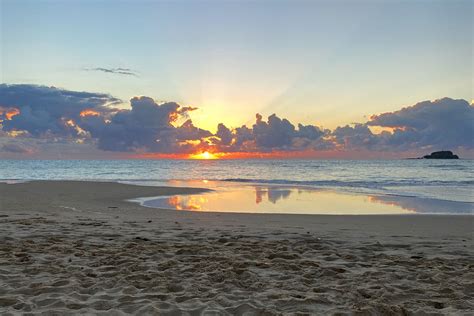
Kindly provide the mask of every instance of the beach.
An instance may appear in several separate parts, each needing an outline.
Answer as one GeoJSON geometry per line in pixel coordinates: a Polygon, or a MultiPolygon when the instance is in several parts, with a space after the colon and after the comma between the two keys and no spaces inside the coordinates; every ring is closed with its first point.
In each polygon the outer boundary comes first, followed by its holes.
{"type": "Polygon", "coordinates": [[[473,215],[305,215],[199,212],[152,209],[127,200],[142,197],[200,193],[206,189],[170,187],[151,187],[104,182],[56,181],[34,181],[26,183],[0,184],[0,310],[2,315],[31,314],[61,315],[67,314],[122,315],[362,315],[472,315],[474,311],[474,245],[473,241],[474,219],[473,215]]]}

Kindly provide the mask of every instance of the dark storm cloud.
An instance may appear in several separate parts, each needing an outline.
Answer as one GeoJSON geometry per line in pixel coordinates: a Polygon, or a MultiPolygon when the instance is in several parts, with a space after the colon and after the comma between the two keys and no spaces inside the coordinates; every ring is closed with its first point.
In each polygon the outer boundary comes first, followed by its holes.
{"type": "Polygon", "coordinates": [[[257,150],[263,149],[270,150],[302,150],[313,149],[316,140],[320,140],[325,134],[325,132],[315,125],[306,125],[298,124],[298,129],[286,119],[281,119],[274,114],[269,116],[267,122],[263,121],[261,116],[257,114],[257,120],[253,127],[253,133],[257,150]]]}
{"type": "Polygon", "coordinates": [[[105,106],[122,102],[120,100],[109,95],[101,93],[79,92],[66,90],[58,88],[34,85],[14,85],[0,84],[0,106],[4,108],[15,109],[20,113],[9,118],[2,118],[3,131],[19,130],[26,131],[33,136],[38,137],[45,135],[66,136],[73,136],[78,133],[67,121],[71,119],[75,122],[80,119],[80,115],[82,111],[90,109],[103,114],[111,111],[111,109],[105,106]]]}
{"type": "Polygon", "coordinates": [[[241,149],[244,151],[252,151],[254,148],[254,139],[253,130],[244,125],[235,129],[235,138],[233,143],[236,149],[241,149]]]}
{"type": "Polygon", "coordinates": [[[456,100],[448,98],[444,98],[438,100],[421,102],[394,112],[385,113],[378,115],[373,115],[367,123],[368,126],[377,126],[395,128],[393,135],[384,134],[377,140],[386,147],[398,150],[403,150],[426,147],[433,148],[466,148],[470,149],[474,148],[474,107],[464,100],[456,100]]]}
{"type": "Polygon", "coordinates": [[[199,127],[194,126],[194,125],[190,119],[186,120],[182,125],[177,128],[175,128],[176,134],[176,139],[181,141],[190,140],[199,140],[212,136],[212,135],[213,134],[206,130],[198,128],[199,127]]]}
{"type": "Polygon", "coordinates": [[[351,126],[347,125],[342,127],[338,127],[333,131],[331,135],[333,136],[336,143],[346,149],[376,149],[382,136],[381,135],[377,136],[372,133],[366,124],[355,124],[351,126]]]}
{"type": "Polygon", "coordinates": [[[291,143],[293,137],[295,137],[296,133],[295,127],[286,119],[281,119],[274,114],[268,117],[268,122],[263,121],[261,115],[257,114],[257,120],[253,127],[253,132],[257,148],[263,148],[267,149],[278,148],[283,148],[288,147],[291,143]]]}
{"type": "Polygon", "coordinates": [[[314,140],[318,139],[323,136],[326,132],[322,130],[318,127],[313,125],[306,125],[298,124],[298,129],[297,136],[303,138],[309,139],[310,140],[314,140]]]}
{"type": "Polygon", "coordinates": [[[221,149],[232,151],[260,151],[323,150],[335,149],[344,151],[365,150],[383,152],[398,152],[418,150],[457,149],[474,149],[474,107],[464,100],[456,100],[448,98],[438,100],[421,102],[397,111],[372,116],[368,122],[337,127],[332,131],[322,129],[314,125],[306,125],[298,124],[297,129],[292,123],[273,114],[266,121],[257,113],[255,124],[250,129],[244,126],[238,129],[231,130],[222,124],[218,126],[216,145],[221,149]],[[376,126],[392,130],[375,134],[371,131],[370,126],[376,126]]]}
{"type": "Polygon", "coordinates": [[[187,120],[181,125],[177,127],[173,125],[180,117],[186,116],[187,112],[195,109],[188,107],[180,107],[180,105],[174,102],[169,102],[161,104],[157,104],[152,98],[146,97],[135,97],[130,100],[131,110],[123,110],[114,115],[108,123],[101,124],[97,123],[93,124],[89,129],[93,137],[97,138],[99,148],[111,151],[139,151],[163,153],[171,153],[187,151],[193,146],[185,141],[199,141],[204,138],[212,136],[210,132],[194,126],[191,120],[187,120]]]}
{"type": "Polygon", "coordinates": [[[83,70],[90,71],[95,71],[113,74],[121,75],[125,75],[138,77],[138,76],[137,72],[129,68],[108,68],[100,67],[97,67],[93,68],[86,68],[83,70]]]}
{"type": "Polygon", "coordinates": [[[157,103],[153,98],[143,96],[130,99],[130,109],[118,109],[110,106],[122,101],[107,94],[71,91],[58,88],[33,85],[12,85],[0,84],[0,140],[3,139],[2,152],[30,154],[32,148],[44,148],[40,146],[24,146],[23,142],[15,143],[6,142],[15,138],[39,140],[44,144],[67,144],[73,146],[78,143],[113,152],[186,153],[208,150],[224,152],[316,151],[321,150],[391,152],[437,149],[474,149],[473,139],[474,131],[474,108],[466,101],[446,98],[434,101],[425,101],[397,111],[371,116],[369,122],[338,127],[332,131],[313,125],[295,124],[274,114],[265,119],[258,113],[252,127],[245,126],[230,128],[221,123],[214,134],[193,124],[189,114],[196,109],[173,102],[157,103]],[[370,130],[374,127],[389,129],[376,135],[370,130]]]}
{"type": "Polygon", "coordinates": [[[219,123],[217,129],[216,135],[220,141],[220,144],[227,146],[231,144],[233,137],[232,131],[223,124],[221,123],[219,123]]]}
{"type": "Polygon", "coordinates": [[[213,139],[216,146],[222,151],[267,152],[275,150],[282,151],[300,150],[315,149],[320,146],[325,142],[322,138],[329,131],[324,131],[318,127],[313,125],[306,125],[298,124],[298,129],[289,121],[274,114],[270,115],[265,122],[261,115],[257,113],[255,124],[250,128],[244,126],[231,130],[222,123],[218,125],[218,129],[216,135],[218,139],[213,139]]]}

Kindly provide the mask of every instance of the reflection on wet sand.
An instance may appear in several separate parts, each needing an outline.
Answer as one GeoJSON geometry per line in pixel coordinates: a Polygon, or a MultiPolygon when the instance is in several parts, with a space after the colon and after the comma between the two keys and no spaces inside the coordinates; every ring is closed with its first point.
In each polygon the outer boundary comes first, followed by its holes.
{"type": "Polygon", "coordinates": [[[387,205],[393,205],[401,207],[406,210],[418,213],[445,214],[451,214],[455,213],[464,214],[470,214],[474,212],[474,203],[467,202],[451,201],[437,199],[396,196],[384,195],[386,196],[369,196],[370,200],[375,203],[381,203],[387,205]]]}
{"type": "Polygon", "coordinates": [[[281,189],[258,187],[260,186],[256,187],[255,188],[255,193],[256,199],[255,197],[256,204],[260,204],[263,200],[265,196],[266,196],[271,203],[276,204],[278,200],[283,199],[285,199],[289,197],[292,191],[288,189],[281,189]]]}
{"type": "Polygon", "coordinates": [[[469,214],[473,212],[474,203],[448,201],[422,198],[382,195],[368,195],[298,187],[260,186],[243,185],[221,187],[216,191],[208,193],[192,195],[180,195],[163,198],[146,199],[143,205],[150,207],[180,210],[253,213],[320,214],[352,214],[356,215],[371,214],[378,214],[451,213],[469,214]]]}
{"type": "Polygon", "coordinates": [[[202,196],[191,196],[187,199],[186,203],[183,203],[182,198],[182,196],[173,196],[168,198],[168,204],[178,210],[199,210],[201,209],[201,205],[205,204],[206,200],[206,198],[202,196]]]}
{"type": "MultiPolygon", "coordinates": [[[[169,206],[177,210],[191,210],[195,211],[202,210],[213,210],[207,208],[208,204],[216,204],[216,201],[213,201],[213,196],[208,194],[206,195],[203,194],[199,195],[177,196],[168,197],[163,201],[169,206]]],[[[280,200],[288,198],[292,192],[292,190],[288,189],[264,188],[259,186],[255,188],[255,205],[267,201],[275,205],[280,200]]],[[[234,192],[231,194],[235,197],[233,203],[237,201],[238,194],[234,192]]],[[[225,192],[224,197],[228,197],[230,196],[229,192],[225,192]]],[[[222,199],[222,194],[219,194],[219,199],[222,199]]]]}

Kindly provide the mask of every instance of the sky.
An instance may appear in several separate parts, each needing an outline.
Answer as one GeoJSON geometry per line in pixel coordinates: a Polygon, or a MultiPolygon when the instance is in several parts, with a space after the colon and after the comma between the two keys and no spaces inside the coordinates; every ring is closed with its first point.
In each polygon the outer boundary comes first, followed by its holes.
{"type": "MultiPolygon", "coordinates": [[[[105,1],[48,1],[0,0],[0,67],[0,105],[5,116],[8,109],[19,109],[21,113],[8,119],[4,116],[0,145],[25,147],[28,139],[32,149],[23,153],[4,150],[3,156],[24,155],[61,142],[66,146],[87,145],[92,156],[109,155],[113,152],[174,154],[208,149],[252,152],[335,151],[327,144],[338,128],[355,123],[375,131],[371,116],[400,110],[428,100],[436,106],[436,100],[464,100],[468,105],[456,103],[448,108],[464,109],[471,119],[473,92],[473,1],[297,1],[105,1]],[[173,136],[174,144],[168,139],[157,146],[158,133],[155,125],[146,131],[136,131],[135,139],[119,146],[104,143],[105,132],[111,140],[111,131],[88,130],[78,122],[81,113],[46,114],[55,124],[68,114],[84,132],[80,137],[46,125],[34,131],[32,121],[25,121],[23,108],[32,104],[19,104],[36,100],[30,119],[38,120],[37,109],[52,109],[42,101],[47,90],[56,96],[59,108],[67,108],[70,101],[59,94],[74,91],[100,95],[101,102],[91,101],[92,95],[83,95],[74,102],[88,106],[75,109],[97,108],[110,128],[120,124],[112,119],[119,109],[135,118],[138,107],[156,107],[161,112],[178,116],[177,120],[164,122],[162,127],[170,128],[192,119],[192,126],[207,132],[187,139],[173,136]],[[261,122],[269,124],[273,113],[280,120],[287,119],[295,128],[295,134],[284,145],[259,140],[253,126],[261,122]],[[235,128],[247,125],[253,137],[252,144],[237,148],[215,144],[220,122],[235,135],[235,128]],[[300,122],[304,126],[316,126],[325,142],[297,134],[300,122]],[[176,147],[175,142],[204,141],[215,147],[198,146],[176,147]],[[177,103],[179,107],[168,113],[159,107],[163,104],[177,103]],[[102,106],[114,107],[115,111],[103,111],[102,106]],[[305,141],[313,145],[302,146],[305,141]],[[193,110],[178,110],[189,107],[193,110]],[[263,119],[256,118],[258,112],[263,119]]],[[[356,148],[352,144],[336,150],[353,151],[386,152],[388,148],[364,146],[356,148]]],[[[424,142],[422,150],[450,146],[446,141],[424,142]]],[[[394,150],[400,155],[420,148],[419,143],[394,150]]],[[[473,146],[469,141],[455,146],[469,153],[473,146]]],[[[471,132],[469,120],[459,132],[471,132]]],[[[393,133],[394,126],[382,126],[377,129],[389,129],[393,133]]],[[[440,132],[437,126],[423,127],[440,132]]],[[[268,132],[274,136],[279,133],[271,128],[268,132]]],[[[396,131],[407,128],[401,124],[396,131]]],[[[454,121],[445,126],[457,126],[454,121]]]]}

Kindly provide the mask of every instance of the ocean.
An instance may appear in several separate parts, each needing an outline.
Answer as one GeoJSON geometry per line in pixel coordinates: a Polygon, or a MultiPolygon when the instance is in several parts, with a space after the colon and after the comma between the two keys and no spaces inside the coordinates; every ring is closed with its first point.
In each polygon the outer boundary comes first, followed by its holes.
{"type": "Polygon", "coordinates": [[[456,208],[462,209],[462,213],[473,213],[474,193],[474,160],[0,160],[0,182],[12,182],[34,180],[77,180],[112,181],[142,185],[175,185],[220,188],[243,186],[262,189],[285,190],[298,188],[299,192],[306,190],[326,190],[347,194],[356,194],[401,200],[412,199],[428,201],[432,205],[446,204],[451,206],[446,212],[457,212],[456,208]]]}

